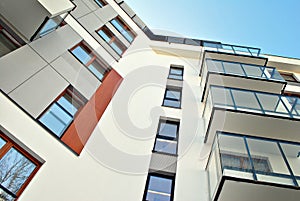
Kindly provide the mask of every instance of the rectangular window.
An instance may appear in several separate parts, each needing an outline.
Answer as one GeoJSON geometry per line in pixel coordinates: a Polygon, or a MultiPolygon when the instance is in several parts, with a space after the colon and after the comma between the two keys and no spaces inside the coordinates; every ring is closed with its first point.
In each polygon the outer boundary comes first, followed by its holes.
{"type": "Polygon", "coordinates": [[[154,147],[154,151],[159,152],[167,153],[172,154],[177,154],[177,144],[178,138],[179,122],[178,122],[167,120],[160,119],[159,125],[155,143],[154,147]]]}
{"type": "Polygon", "coordinates": [[[102,81],[105,75],[109,69],[107,64],[106,64],[101,60],[92,52],[91,48],[88,47],[87,44],[82,41],[83,42],[81,42],[72,48],[70,50],[73,55],[84,65],[101,81],[102,81]]]}
{"type": "Polygon", "coordinates": [[[153,173],[149,173],[148,176],[147,180],[146,187],[143,200],[146,201],[172,201],[173,199],[174,185],[174,176],[169,176],[161,174],[153,173]]]}
{"type": "Polygon", "coordinates": [[[59,26],[63,25],[64,18],[68,15],[66,14],[62,15],[63,16],[59,15],[52,18],[46,18],[45,21],[46,19],[45,23],[39,32],[37,36],[37,37],[41,37],[46,35],[58,28],[59,26]]]}
{"type": "Polygon", "coordinates": [[[183,68],[179,67],[177,67],[171,66],[170,69],[168,78],[171,79],[179,80],[183,80],[183,68]]]}
{"type": "Polygon", "coordinates": [[[107,26],[104,26],[100,28],[97,32],[100,36],[118,55],[122,55],[125,51],[127,49],[125,45],[113,34],[111,30],[109,30],[107,26]]]}
{"type": "Polygon", "coordinates": [[[163,106],[173,107],[176,108],[180,108],[181,106],[181,97],[182,89],[180,88],[167,87],[166,91],[165,92],[163,103],[163,106]]]}
{"type": "Polygon", "coordinates": [[[0,200],[8,201],[12,201],[19,197],[22,192],[28,184],[38,170],[42,164],[38,160],[33,157],[5,135],[1,130],[0,132],[0,200]]]}
{"type": "Polygon", "coordinates": [[[19,47],[22,46],[13,38],[14,37],[0,25],[0,57],[1,57],[13,51],[19,47]]]}
{"type": "Polygon", "coordinates": [[[117,17],[112,20],[111,19],[111,24],[124,36],[129,43],[132,43],[133,39],[134,41],[135,35],[135,34],[127,24],[118,16],[119,17],[117,17]]]}
{"type": "Polygon", "coordinates": [[[73,120],[77,112],[84,106],[87,101],[78,91],[73,88],[74,87],[69,86],[57,99],[54,103],[52,103],[48,109],[40,116],[39,121],[51,131],[58,137],[60,138],[71,123],[73,120]]]}
{"type": "Polygon", "coordinates": [[[95,0],[95,1],[100,8],[105,7],[103,6],[107,5],[107,2],[103,0],[95,0]]]}

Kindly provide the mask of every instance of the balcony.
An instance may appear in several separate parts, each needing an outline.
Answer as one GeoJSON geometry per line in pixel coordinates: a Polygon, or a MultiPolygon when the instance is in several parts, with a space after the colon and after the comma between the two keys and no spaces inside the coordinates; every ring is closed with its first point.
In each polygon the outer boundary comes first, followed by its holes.
{"type": "Polygon", "coordinates": [[[299,98],[261,92],[238,89],[215,86],[211,86],[206,102],[203,117],[205,121],[206,134],[205,137],[205,143],[211,144],[217,131],[240,133],[246,135],[250,133],[253,136],[275,139],[279,139],[296,142],[300,142],[300,136],[299,132],[300,128],[300,102],[299,98]]]}
{"type": "Polygon", "coordinates": [[[206,168],[208,175],[210,195],[211,200],[217,201],[242,201],[262,200],[283,201],[281,200],[295,201],[299,199],[300,195],[300,158],[299,156],[300,144],[260,138],[248,137],[236,134],[218,132],[214,141],[213,148],[206,168]]]}
{"type": "Polygon", "coordinates": [[[40,37],[56,29],[60,24],[64,18],[75,6],[71,1],[67,0],[29,0],[25,1],[9,0],[2,0],[0,7],[1,18],[5,23],[9,24],[11,29],[24,40],[27,41],[31,41],[38,37],[40,37]]]}
{"type": "Polygon", "coordinates": [[[207,94],[207,90],[210,85],[215,85],[231,87],[236,88],[240,88],[257,91],[262,91],[272,93],[280,94],[285,87],[286,82],[275,68],[256,65],[233,62],[224,61],[218,60],[206,59],[204,65],[202,69],[201,86],[204,86],[202,97],[202,101],[206,99],[207,94]]]}
{"type": "Polygon", "coordinates": [[[267,61],[267,58],[261,57],[260,54],[260,49],[251,47],[233,45],[214,42],[203,42],[204,52],[203,58],[206,59],[208,58],[213,59],[228,61],[238,61],[242,63],[245,63],[259,65],[265,65],[267,61]]]}

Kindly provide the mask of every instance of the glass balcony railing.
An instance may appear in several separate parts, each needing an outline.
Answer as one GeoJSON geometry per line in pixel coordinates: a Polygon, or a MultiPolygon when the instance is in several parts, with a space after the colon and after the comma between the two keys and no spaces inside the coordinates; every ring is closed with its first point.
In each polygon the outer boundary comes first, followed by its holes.
{"type": "Polygon", "coordinates": [[[239,46],[235,45],[226,44],[211,42],[203,42],[203,46],[204,46],[206,50],[210,50],[220,52],[235,54],[246,55],[250,56],[254,56],[258,57],[260,54],[260,50],[259,48],[255,48],[243,46],[239,46]]]}
{"type": "Polygon", "coordinates": [[[261,79],[278,81],[285,82],[285,80],[284,79],[276,69],[277,68],[263,66],[233,62],[224,61],[220,60],[206,59],[207,70],[211,72],[214,72],[228,74],[237,75],[247,77],[257,78],[261,79]]]}
{"type": "Polygon", "coordinates": [[[214,106],[222,107],[226,109],[232,109],[242,111],[264,114],[278,116],[282,117],[295,118],[300,119],[300,102],[299,98],[279,95],[262,92],[253,91],[241,89],[230,88],[218,86],[211,86],[210,91],[212,102],[214,106]]]}
{"type": "Polygon", "coordinates": [[[277,184],[299,187],[300,183],[300,144],[260,138],[251,137],[228,133],[218,132],[216,136],[208,163],[207,169],[210,183],[210,187],[211,197],[213,197],[219,182],[222,176],[227,176],[231,177],[277,184]]]}

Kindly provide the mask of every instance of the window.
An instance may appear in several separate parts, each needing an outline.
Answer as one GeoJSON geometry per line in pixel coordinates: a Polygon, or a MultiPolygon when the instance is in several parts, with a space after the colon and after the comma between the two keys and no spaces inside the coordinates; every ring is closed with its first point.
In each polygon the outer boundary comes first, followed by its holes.
{"type": "Polygon", "coordinates": [[[107,5],[107,2],[103,0],[95,0],[96,4],[97,3],[100,8],[105,7],[103,6],[107,5]]]}
{"type": "Polygon", "coordinates": [[[174,176],[169,176],[161,174],[159,174],[149,173],[147,180],[146,187],[143,200],[146,201],[172,201],[173,199],[174,180],[174,176]]]}
{"type": "Polygon", "coordinates": [[[119,17],[117,17],[112,20],[111,19],[111,24],[124,36],[129,43],[130,43],[134,40],[135,36],[134,32],[130,29],[130,27],[119,17]]]}
{"type": "Polygon", "coordinates": [[[105,26],[104,26],[97,31],[97,32],[103,40],[107,42],[110,47],[119,55],[122,55],[126,49],[126,47],[111,31],[105,26]]]}
{"type": "Polygon", "coordinates": [[[11,140],[0,131],[0,200],[8,201],[12,201],[19,197],[22,192],[28,184],[40,167],[41,163],[36,159],[32,157],[32,156],[11,140]]]}
{"type": "Polygon", "coordinates": [[[108,69],[107,65],[97,57],[87,45],[82,41],[83,42],[81,42],[72,48],[70,50],[73,55],[84,65],[101,81],[102,81],[108,69]]]}
{"type": "Polygon", "coordinates": [[[154,147],[154,151],[172,154],[177,154],[177,144],[178,138],[179,122],[171,121],[167,120],[163,120],[161,119],[159,123],[158,131],[154,147]]]}
{"type": "MultiPolygon", "coordinates": [[[[221,159],[223,168],[228,168],[230,169],[235,168],[239,169],[252,171],[252,169],[249,158],[247,156],[230,154],[225,153],[221,153],[221,159]]],[[[260,171],[266,173],[271,172],[271,169],[270,164],[267,158],[252,156],[251,157],[252,161],[254,166],[254,168],[256,171],[260,171]]]]}
{"type": "Polygon", "coordinates": [[[39,119],[39,121],[57,136],[60,137],[62,136],[65,130],[66,130],[73,120],[77,112],[84,106],[87,101],[80,93],[73,88],[74,87],[69,86],[57,99],[54,103],[52,103],[50,107],[43,113],[39,119]]]}
{"type": "Polygon", "coordinates": [[[294,77],[293,73],[285,72],[280,72],[280,75],[286,80],[284,81],[291,82],[296,82],[297,84],[298,80],[294,77]]]}
{"type": "Polygon", "coordinates": [[[183,68],[181,67],[177,67],[171,66],[170,69],[168,78],[171,79],[179,80],[183,80],[183,68]]]}
{"type": "Polygon", "coordinates": [[[167,106],[176,108],[180,108],[181,106],[181,88],[172,88],[168,87],[165,92],[165,94],[163,102],[163,106],[167,106]]]}
{"type": "Polygon", "coordinates": [[[0,25],[0,57],[1,57],[13,51],[19,47],[21,46],[12,36],[11,34],[0,25]]]}
{"type": "Polygon", "coordinates": [[[66,13],[65,15],[61,16],[59,15],[55,17],[51,18],[47,18],[45,19],[46,21],[45,23],[39,32],[37,36],[40,37],[44,36],[53,31],[60,26],[64,24],[62,23],[64,19],[67,15],[66,13]]]}

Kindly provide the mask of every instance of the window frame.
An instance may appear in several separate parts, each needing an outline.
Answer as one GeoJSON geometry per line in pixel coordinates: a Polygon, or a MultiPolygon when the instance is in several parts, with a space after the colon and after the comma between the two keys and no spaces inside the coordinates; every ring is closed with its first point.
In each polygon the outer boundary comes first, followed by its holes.
{"type": "Polygon", "coordinates": [[[176,175],[174,174],[163,172],[158,171],[154,172],[150,172],[148,173],[145,187],[143,198],[142,200],[145,201],[150,201],[146,199],[147,197],[148,190],[150,182],[150,178],[153,177],[151,176],[158,177],[170,180],[172,181],[170,197],[170,201],[173,201],[174,197],[175,180],[176,175]]]}
{"type": "Polygon", "coordinates": [[[153,151],[151,152],[158,153],[169,155],[173,155],[177,156],[178,154],[178,144],[179,132],[180,122],[175,120],[161,119],[160,118],[159,122],[156,136],[154,144],[153,151]],[[176,143],[176,148],[175,153],[171,153],[162,151],[163,150],[156,150],[157,139],[161,139],[169,141],[173,141],[171,142],[176,143]],[[162,135],[160,133],[160,129],[162,125],[163,124],[169,124],[176,125],[176,130],[175,137],[171,137],[162,135]]]}
{"type": "Polygon", "coordinates": [[[94,0],[95,3],[101,8],[102,8],[108,4],[105,0],[94,0]],[[101,4],[103,5],[100,5],[101,4]]]}
{"type": "Polygon", "coordinates": [[[116,17],[111,20],[110,21],[111,25],[127,40],[130,44],[133,43],[134,40],[136,36],[136,34],[126,22],[119,16],[116,17]],[[123,32],[122,32],[118,29],[116,27],[112,22],[113,20],[117,21],[117,22],[127,33],[128,34],[132,37],[132,41],[128,40],[129,39],[125,36],[123,32]]]}
{"type": "Polygon", "coordinates": [[[69,50],[70,53],[83,65],[88,69],[88,71],[92,73],[96,78],[102,82],[103,82],[107,74],[110,70],[110,68],[107,63],[102,60],[104,59],[100,59],[92,50],[93,49],[89,47],[84,40],[83,40],[71,48],[69,50]],[[73,53],[73,49],[74,51],[77,47],[81,47],[87,54],[92,55],[92,58],[86,63],[82,62],[78,56],[73,53]],[[101,80],[95,73],[93,73],[89,68],[89,66],[94,62],[96,62],[104,71],[103,75],[99,70],[98,70],[95,68],[98,72],[99,73],[103,76],[101,80]]]}
{"type": "Polygon", "coordinates": [[[167,86],[165,90],[165,92],[163,100],[162,106],[167,107],[178,109],[181,109],[182,99],[182,88],[180,87],[171,86],[167,86]],[[167,97],[168,91],[175,91],[180,93],[180,96],[178,102],[179,102],[179,106],[178,107],[169,105],[166,105],[165,102],[166,100],[173,101],[178,101],[175,99],[173,99],[169,97],[167,97]]]}
{"type": "Polygon", "coordinates": [[[15,194],[1,185],[0,184],[0,189],[1,189],[6,193],[15,199],[18,199],[19,197],[25,189],[36,174],[41,167],[44,161],[41,161],[41,159],[38,159],[31,154],[29,152],[26,147],[23,146],[18,144],[14,139],[7,135],[9,134],[4,128],[0,127],[0,137],[6,142],[0,149],[0,160],[13,148],[18,152],[24,157],[31,162],[36,166],[15,194]]]}
{"type": "Polygon", "coordinates": [[[169,70],[168,79],[176,80],[183,81],[184,70],[183,66],[177,66],[171,65],[169,70]],[[178,75],[171,73],[172,69],[181,70],[181,75],[178,75]],[[173,75],[174,76],[180,76],[182,77],[178,79],[171,77],[169,77],[173,75]]]}
{"type": "Polygon", "coordinates": [[[69,85],[43,112],[39,115],[37,119],[40,125],[48,131],[55,137],[59,139],[61,139],[64,135],[66,131],[72,123],[76,117],[80,112],[86,104],[88,101],[84,96],[71,85],[69,85]],[[69,125],[65,126],[61,133],[59,133],[58,134],[53,131],[46,125],[41,121],[39,120],[48,112],[52,107],[55,104],[67,115],[72,119],[68,124],[69,125]],[[71,96],[72,100],[75,99],[77,103],[79,102],[84,103],[79,106],[79,109],[70,102],[77,110],[73,116],[66,108],[65,108],[58,103],[58,101],[66,94],[67,94],[71,96]]]}
{"type": "Polygon", "coordinates": [[[122,56],[125,52],[127,49],[126,45],[122,43],[122,41],[116,36],[115,35],[106,25],[103,25],[103,26],[96,30],[96,32],[103,41],[105,41],[105,42],[118,56],[122,56]],[[110,40],[108,41],[107,41],[100,35],[99,31],[102,31],[108,36],[110,40]],[[122,51],[121,54],[112,46],[113,43],[122,51]]]}

